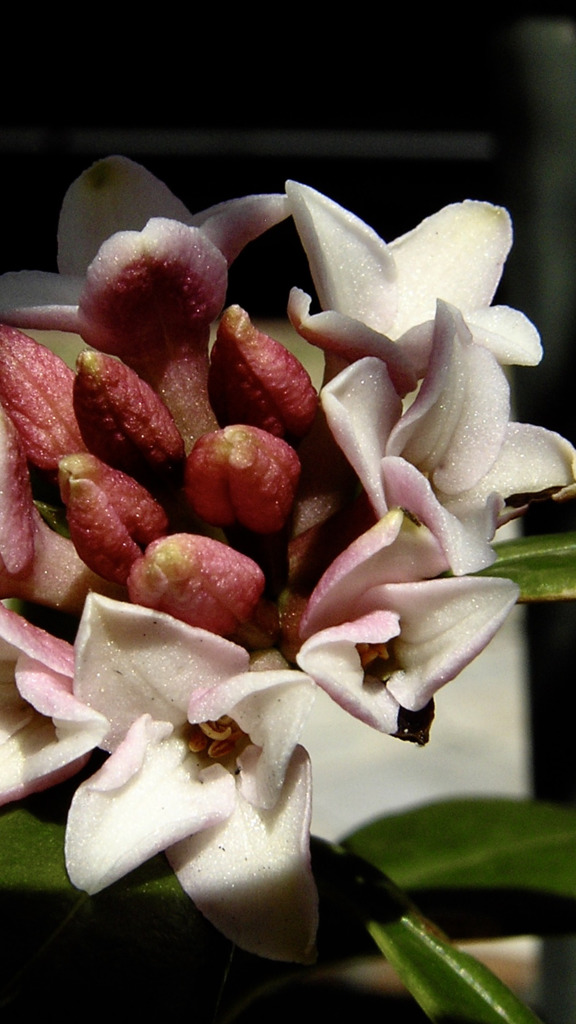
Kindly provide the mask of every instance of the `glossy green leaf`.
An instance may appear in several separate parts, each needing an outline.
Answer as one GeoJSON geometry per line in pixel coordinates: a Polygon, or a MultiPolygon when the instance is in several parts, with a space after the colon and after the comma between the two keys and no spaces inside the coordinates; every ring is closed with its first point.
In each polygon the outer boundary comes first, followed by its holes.
{"type": "Polygon", "coordinates": [[[72,887],[66,875],[63,856],[65,787],[59,787],[5,810],[0,817],[0,945],[3,951],[0,961],[0,1005],[3,1021],[18,1020],[45,1011],[48,1001],[66,1015],[77,1016],[80,1007],[107,1006],[149,1019],[157,1014],[160,1020],[189,1009],[193,993],[194,1012],[212,1018],[230,954],[230,945],[207,924],[181,889],[163,857],[157,857],[115,885],[91,898],[72,887]]]}
{"type": "Polygon", "coordinates": [[[440,802],[374,822],[348,837],[343,845],[388,874],[415,897],[422,908],[452,934],[461,937],[483,937],[531,932],[540,934],[576,931],[576,810],[535,801],[491,798],[440,802]]]}
{"type": "Polygon", "coordinates": [[[437,1024],[536,1024],[538,1018],[498,979],[485,967],[468,954],[454,947],[389,878],[366,861],[345,850],[316,842],[314,850],[315,870],[321,892],[331,887],[334,900],[339,900],[346,915],[352,907],[361,918],[378,947],[392,965],[407,988],[431,1020],[437,1024]]]}
{"type": "Polygon", "coordinates": [[[497,561],[475,575],[504,577],[512,580],[519,585],[521,592],[519,600],[523,602],[563,601],[576,599],[576,531],[560,534],[523,537],[493,545],[497,555],[497,561]]]}

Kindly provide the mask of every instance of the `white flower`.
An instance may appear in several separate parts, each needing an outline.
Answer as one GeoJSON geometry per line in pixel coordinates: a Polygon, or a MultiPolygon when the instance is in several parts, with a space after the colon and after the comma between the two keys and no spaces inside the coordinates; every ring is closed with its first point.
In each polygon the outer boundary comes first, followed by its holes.
{"type": "Polygon", "coordinates": [[[296,743],[313,699],[314,685],[302,672],[281,668],[250,672],[248,652],[215,634],[182,623],[166,614],[93,595],[88,598],[77,641],[76,695],[105,714],[111,725],[101,744],[111,754],[100,770],[77,789],[69,814],[66,843],[67,867],[73,883],[93,894],[164,849],[183,887],[203,913],[232,940],[246,949],[271,958],[306,961],[313,959],[316,924],[316,894],[309,863],[310,775],[308,756],[296,743]]]}

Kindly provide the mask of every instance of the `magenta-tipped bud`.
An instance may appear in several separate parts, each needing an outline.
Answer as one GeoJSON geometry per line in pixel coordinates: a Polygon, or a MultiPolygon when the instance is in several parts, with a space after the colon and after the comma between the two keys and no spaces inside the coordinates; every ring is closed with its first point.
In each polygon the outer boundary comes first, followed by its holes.
{"type": "Polygon", "coordinates": [[[101,353],[86,350],[79,355],[73,394],[74,408],[83,438],[89,450],[107,463],[133,476],[146,479],[151,471],[164,477],[174,475],[184,460],[184,443],[169,410],[152,388],[131,369],[116,359],[101,353]]]}
{"type": "Polygon", "coordinates": [[[206,435],[199,439],[187,460],[185,472],[185,492],[192,509],[209,524],[223,527],[230,526],[237,522],[256,533],[265,534],[276,532],[283,527],[291,511],[300,474],[300,462],[294,449],[283,440],[255,427],[234,425],[206,435]]]}
{"type": "Polygon", "coordinates": [[[318,398],[308,374],[297,358],[280,343],[256,329],[245,312],[238,306],[232,306],[225,311],[220,322],[215,343],[212,350],[208,382],[210,401],[221,426],[239,423],[253,425],[279,437],[290,436],[300,438],[309,431],[315,416],[318,398]]]}
{"type": "Polygon", "coordinates": [[[67,507],[67,516],[71,537],[78,553],[87,566],[106,579],[119,584],[125,584],[130,568],[147,544],[161,535],[167,529],[167,519],[163,509],[142,486],[129,476],[104,464],[92,454],[81,453],[64,458],[60,463],[59,480],[62,499],[67,507]]]}
{"type": "Polygon", "coordinates": [[[249,558],[220,542],[203,536],[190,534],[175,534],[150,543],[143,556],[134,561],[128,579],[129,596],[133,602],[168,613],[187,623],[224,636],[230,635],[253,615],[263,592],[265,581],[261,569],[249,558]]]}
{"type": "Polygon", "coordinates": [[[14,328],[0,326],[0,399],[20,435],[26,458],[40,469],[56,475],[60,458],[72,452],[80,452],[85,448],[74,413],[72,397],[74,374],[64,361],[49,349],[14,328]]]}

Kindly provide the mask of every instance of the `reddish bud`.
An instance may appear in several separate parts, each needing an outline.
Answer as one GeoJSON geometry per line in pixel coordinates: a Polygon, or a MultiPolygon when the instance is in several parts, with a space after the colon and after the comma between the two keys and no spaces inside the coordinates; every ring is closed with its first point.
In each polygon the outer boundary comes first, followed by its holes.
{"type": "Polygon", "coordinates": [[[158,540],[149,545],[144,555],[133,563],[128,580],[129,595],[133,602],[166,612],[187,623],[224,636],[234,633],[239,625],[251,618],[262,594],[265,582],[263,572],[252,560],[224,544],[203,536],[188,534],[176,534],[158,540]]]}
{"type": "Polygon", "coordinates": [[[192,509],[209,524],[226,527],[238,522],[254,532],[264,534],[276,532],[283,527],[291,511],[300,474],[300,462],[293,448],[281,439],[255,427],[236,425],[200,437],[188,458],[185,473],[185,492],[192,509]]]}
{"type": "Polygon", "coordinates": [[[236,423],[251,424],[279,437],[287,435],[302,437],[311,427],[316,412],[318,397],[308,374],[297,358],[280,343],[256,329],[245,312],[239,306],[233,306],[224,311],[212,351],[208,381],[209,396],[218,421],[223,426],[236,423]]]}
{"type": "Polygon", "coordinates": [[[161,535],[167,527],[167,520],[163,509],[142,486],[130,477],[106,465],[91,454],[81,453],[63,459],[60,464],[59,479],[62,498],[67,507],[67,514],[71,537],[80,556],[89,567],[107,580],[124,585],[132,563],[141,555],[141,548],[161,535]]]}
{"type": "Polygon", "coordinates": [[[2,326],[0,330],[0,400],[19,432],[27,459],[41,469],[55,474],[61,458],[71,452],[83,451],[85,447],[75,417],[72,398],[74,374],[64,361],[47,348],[16,329],[2,326]]]}
{"type": "Polygon", "coordinates": [[[171,414],[158,395],[131,369],[116,359],[98,352],[84,351],[78,357],[73,396],[75,412],[83,438],[90,451],[109,464],[139,478],[148,476],[150,470],[164,475],[173,473],[184,459],[184,443],[171,414]]]}

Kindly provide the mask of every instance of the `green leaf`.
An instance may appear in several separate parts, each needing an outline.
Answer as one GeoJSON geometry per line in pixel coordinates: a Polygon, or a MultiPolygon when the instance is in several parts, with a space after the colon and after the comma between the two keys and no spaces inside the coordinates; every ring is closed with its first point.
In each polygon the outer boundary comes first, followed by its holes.
{"type": "Polygon", "coordinates": [[[510,934],[576,931],[576,810],[537,801],[491,798],[449,800],[379,820],[357,831],[345,840],[344,846],[384,871],[417,899],[420,906],[452,934],[462,937],[483,937],[510,934]]]}
{"type": "Polygon", "coordinates": [[[69,794],[66,787],[58,787],[7,809],[0,817],[0,943],[3,953],[0,963],[0,1005],[3,1021],[16,1020],[44,1011],[49,1002],[66,1016],[79,1013],[78,1007],[107,1006],[149,1019],[157,1013],[160,1020],[193,1007],[195,1012],[212,1019],[230,955],[230,944],[208,925],[182,890],[163,857],[158,856],[120,882],[91,898],[71,887],[64,866],[64,823],[69,794]]]}
{"type": "Polygon", "coordinates": [[[437,1024],[536,1024],[538,1018],[498,979],[485,967],[468,954],[454,947],[389,878],[366,861],[342,849],[314,841],[314,865],[321,892],[331,888],[334,899],[340,901],[346,915],[352,907],[360,917],[380,950],[392,965],[405,985],[430,1019],[437,1024]]]}
{"type": "Polygon", "coordinates": [[[481,576],[493,576],[509,578],[518,584],[521,592],[519,600],[523,602],[564,601],[576,599],[576,531],[560,534],[523,537],[493,545],[497,555],[497,561],[487,568],[475,574],[481,576]]]}

